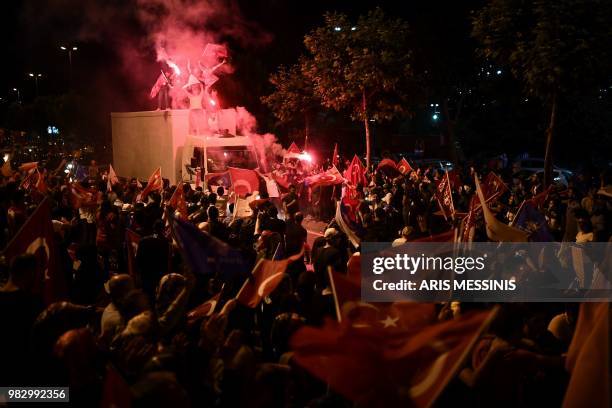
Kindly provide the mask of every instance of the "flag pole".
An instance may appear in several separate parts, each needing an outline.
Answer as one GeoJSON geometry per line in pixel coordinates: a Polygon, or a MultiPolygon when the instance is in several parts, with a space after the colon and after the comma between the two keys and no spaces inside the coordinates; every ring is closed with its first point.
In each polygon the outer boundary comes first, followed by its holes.
{"type": "Polygon", "coordinates": [[[452,192],[452,188],[449,177],[448,172],[448,168],[444,169],[446,170],[445,174],[448,186],[450,193],[451,206],[452,206],[451,218],[454,222],[455,216],[454,205],[453,201],[452,192]]]}
{"type": "Polygon", "coordinates": [[[340,309],[337,295],[334,281],[332,272],[333,270],[331,266],[328,266],[327,270],[330,283],[332,291],[332,294],[334,301],[335,310],[338,322],[342,321],[341,313],[340,309]]]}

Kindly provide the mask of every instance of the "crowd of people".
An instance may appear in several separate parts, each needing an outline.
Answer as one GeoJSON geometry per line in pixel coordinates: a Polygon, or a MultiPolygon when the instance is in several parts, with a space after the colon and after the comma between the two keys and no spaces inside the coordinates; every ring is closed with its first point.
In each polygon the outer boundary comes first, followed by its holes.
{"type": "MultiPolygon", "coordinates": [[[[334,216],[337,199],[349,195],[357,202],[354,221],[361,241],[400,244],[445,233],[460,224],[442,215],[435,191],[439,181],[448,175],[438,169],[423,168],[403,174],[390,173],[371,167],[360,185],[321,186],[308,194],[306,186],[291,184],[280,198],[270,198],[265,188],[249,200],[250,216],[235,217],[237,202],[230,189],[167,184],[143,197],[139,181],[133,178],[110,184],[104,171],[97,172],[78,184],[95,198],[92,202],[76,202],[71,182],[66,175],[46,173],[45,191],[21,185],[26,172],[3,177],[0,189],[0,246],[5,247],[44,199],[50,203],[58,265],[67,286],[63,298],[47,305],[35,289],[39,258],[27,253],[3,261],[0,269],[1,385],[69,385],[71,402],[78,406],[247,406],[256,407],[345,406],[357,404],[293,361],[291,335],[304,326],[318,327],[337,317],[328,269],[347,275],[359,251],[334,216]],[[248,275],[194,273],[168,228],[169,217],[179,217],[232,248],[253,268],[260,259],[283,259],[297,255],[298,260],[289,264],[279,285],[253,309],[235,300],[248,275]],[[310,238],[304,223],[304,214],[316,215],[329,224],[310,238]],[[168,204],[176,189],[183,189],[186,214],[168,204]],[[139,236],[136,248],[127,234],[139,236]]],[[[577,319],[578,303],[505,304],[440,398],[438,404],[472,403],[483,406],[548,406],[561,404],[569,376],[563,365],[577,319]]],[[[612,182],[611,173],[580,172],[568,184],[547,190],[538,176],[519,177],[498,161],[481,166],[468,162],[454,168],[452,197],[456,214],[468,214],[475,189],[473,174],[496,173],[509,188],[490,205],[500,221],[511,222],[525,199],[547,193],[539,208],[555,241],[608,242],[611,236],[612,182]]],[[[436,305],[437,321],[453,320],[471,310],[491,308],[489,304],[472,305],[450,302],[436,305]]],[[[488,241],[481,215],[475,219],[473,241],[488,241]]]]}

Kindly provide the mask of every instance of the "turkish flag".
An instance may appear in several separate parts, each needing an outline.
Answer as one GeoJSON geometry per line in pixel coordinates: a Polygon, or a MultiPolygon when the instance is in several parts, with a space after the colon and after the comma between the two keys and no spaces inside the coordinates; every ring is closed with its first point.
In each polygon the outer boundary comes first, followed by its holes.
{"type": "Polygon", "coordinates": [[[378,164],[377,169],[378,170],[389,176],[393,177],[399,175],[401,172],[398,170],[397,165],[392,159],[388,158],[384,159],[378,164]]]}
{"type": "MultiPolygon", "coordinates": [[[[359,158],[355,155],[352,160],[349,166],[345,171],[344,176],[347,181],[354,187],[360,185],[367,186],[367,180],[365,176],[366,169],[359,158]]],[[[357,193],[352,189],[348,189],[349,196],[353,197],[357,193]]]]}
{"type": "Polygon", "coordinates": [[[179,183],[176,188],[172,196],[167,204],[175,210],[178,210],[181,219],[186,220],[188,219],[188,215],[187,204],[184,195],[183,183],[179,183]]]}
{"type": "Polygon", "coordinates": [[[478,338],[494,314],[490,312],[468,314],[457,319],[439,323],[435,322],[435,308],[432,304],[412,303],[394,303],[386,307],[376,304],[362,304],[355,302],[354,308],[360,307],[364,312],[359,314],[359,320],[344,319],[342,323],[327,321],[322,328],[303,327],[293,335],[290,342],[295,362],[317,377],[329,384],[331,388],[348,398],[365,406],[409,406],[426,407],[432,405],[466,358],[478,338]]]}
{"type": "Polygon", "coordinates": [[[285,271],[289,264],[301,258],[304,250],[303,247],[299,254],[294,255],[286,259],[273,261],[273,260],[262,259],[256,265],[251,275],[246,281],[236,296],[236,300],[246,306],[254,308],[260,303],[262,299],[270,295],[282,281],[285,271]]]}
{"type": "Polygon", "coordinates": [[[333,167],[324,172],[319,173],[312,176],[306,177],[305,184],[309,187],[314,188],[320,186],[330,186],[344,183],[344,179],[341,174],[335,166],[333,167]]]}
{"type": "Polygon", "coordinates": [[[398,162],[397,166],[397,170],[403,175],[405,175],[407,174],[413,170],[409,163],[408,162],[405,158],[403,158],[398,162]]]}
{"type": "Polygon", "coordinates": [[[98,205],[98,195],[96,191],[92,189],[87,189],[81,185],[77,182],[70,184],[70,197],[71,205],[76,209],[83,207],[94,207],[98,205]]]}
{"type": "Polygon", "coordinates": [[[161,173],[161,167],[160,167],[154,171],[149,178],[146,186],[142,192],[137,196],[137,201],[141,201],[145,200],[148,195],[149,194],[154,191],[161,191],[163,187],[163,181],[161,173]]]}
{"type": "Polygon", "coordinates": [[[209,299],[193,309],[187,313],[187,322],[188,326],[192,326],[198,321],[206,317],[210,317],[215,311],[221,296],[221,291],[209,299]]]}
{"type": "Polygon", "coordinates": [[[37,259],[37,274],[33,289],[34,293],[41,294],[46,305],[65,298],[67,292],[64,274],[60,267],[51,218],[51,212],[49,199],[45,198],[3,251],[3,255],[9,263],[17,256],[23,254],[34,254],[37,259]]]}
{"type": "Polygon", "coordinates": [[[255,191],[259,191],[259,178],[257,174],[254,170],[237,168],[229,167],[228,170],[233,190],[237,196],[244,196],[255,191]]]}

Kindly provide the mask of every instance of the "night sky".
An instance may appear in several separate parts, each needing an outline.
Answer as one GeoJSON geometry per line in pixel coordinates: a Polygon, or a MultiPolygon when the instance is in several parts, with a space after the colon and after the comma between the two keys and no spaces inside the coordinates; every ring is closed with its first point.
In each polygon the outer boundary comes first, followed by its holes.
{"type": "MultiPolygon", "coordinates": [[[[147,106],[146,95],[159,70],[152,47],[146,43],[146,34],[135,15],[137,10],[136,0],[52,0],[43,2],[31,0],[22,2],[6,2],[3,6],[1,30],[5,55],[0,82],[0,96],[5,100],[15,100],[17,96],[11,88],[19,88],[25,102],[34,97],[35,89],[34,81],[26,75],[31,72],[44,74],[39,83],[40,94],[60,93],[69,89],[69,68],[67,52],[59,50],[60,45],[79,47],[73,55],[72,88],[99,101],[105,111],[142,109],[147,106]],[[123,62],[121,47],[127,43],[136,44],[139,55],[128,57],[135,61],[126,64],[138,68],[136,76],[123,62]]],[[[317,1],[300,2],[276,0],[245,1],[218,1],[212,3],[240,11],[248,37],[255,37],[254,44],[245,44],[228,34],[222,38],[230,44],[236,71],[229,80],[240,84],[229,85],[230,89],[243,88],[239,95],[225,95],[225,99],[258,110],[258,97],[269,91],[266,77],[280,64],[292,64],[303,50],[302,40],[304,35],[322,22],[322,14],[326,11],[339,11],[354,16],[380,5],[387,13],[404,17],[426,45],[436,48],[436,42],[454,41],[458,32],[469,33],[469,12],[481,2],[453,2],[461,5],[438,1],[400,2],[396,1],[368,2],[342,1],[317,1]]],[[[221,17],[211,24],[224,24],[221,17]]]]}

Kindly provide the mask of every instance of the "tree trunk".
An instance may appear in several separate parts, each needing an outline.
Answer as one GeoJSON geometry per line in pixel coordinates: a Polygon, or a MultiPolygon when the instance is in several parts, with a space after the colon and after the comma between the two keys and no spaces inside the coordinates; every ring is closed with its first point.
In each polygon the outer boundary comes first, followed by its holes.
{"type": "Polygon", "coordinates": [[[362,92],[362,108],[365,131],[366,151],[366,165],[369,171],[371,160],[371,152],[370,133],[369,120],[367,112],[367,102],[365,88],[362,92]]]}
{"type": "Polygon", "coordinates": [[[546,131],[546,144],[545,148],[544,171],[544,188],[548,187],[553,181],[553,141],[556,122],[557,100],[557,94],[553,95],[549,125],[546,131]]]}

